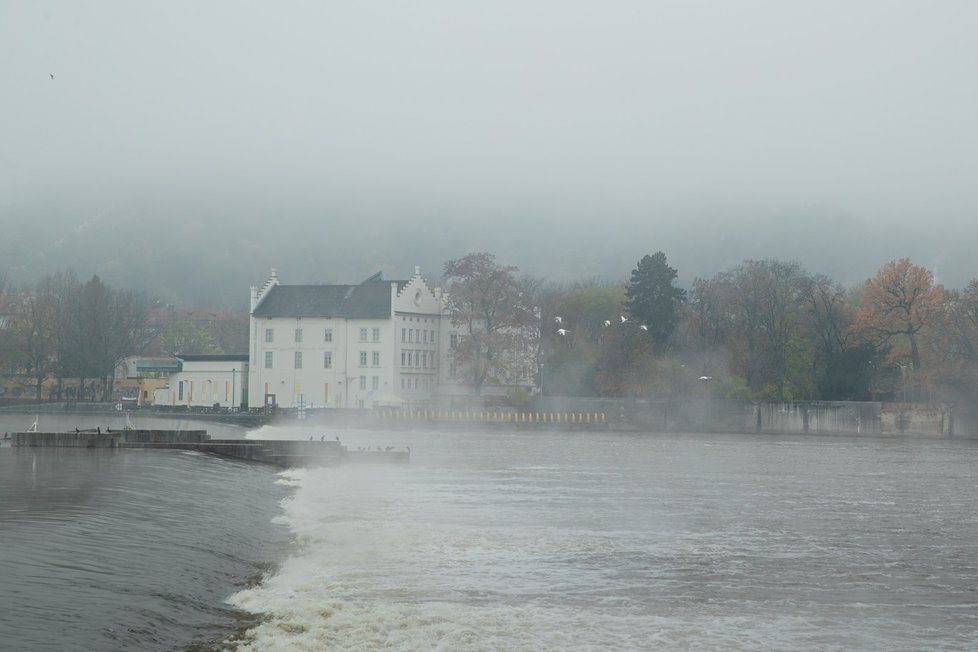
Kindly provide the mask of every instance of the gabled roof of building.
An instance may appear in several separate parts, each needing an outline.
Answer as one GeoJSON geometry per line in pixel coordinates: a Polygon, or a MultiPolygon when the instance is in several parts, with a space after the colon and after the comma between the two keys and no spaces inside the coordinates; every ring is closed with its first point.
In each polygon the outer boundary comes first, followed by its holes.
{"type": "Polygon", "coordinates": [[[184,362],[249,362],[249,354],[177,354],[177,359],[184,362]]]}
{"type": "MultiPolygon", "coordinates": [[[[369,319],[385,319],[391,316],[391,281],[386,281],[379,272],[358,285],[273,285],[252,313],[256,317],[287,317],[369,319]]],[[[408,281],[394,281],[400,290],[408,281]]]]}

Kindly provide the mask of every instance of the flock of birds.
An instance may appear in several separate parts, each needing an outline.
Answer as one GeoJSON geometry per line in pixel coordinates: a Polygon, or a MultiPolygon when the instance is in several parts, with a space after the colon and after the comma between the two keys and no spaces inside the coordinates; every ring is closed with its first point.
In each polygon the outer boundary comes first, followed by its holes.
{"type": "MultiPolygon", "coordinates": [[[[554,322],[558,327],[555,331],[557,335],[565,336],[572,331],[563,327],[564,319],[560,315],[554,317],[554,322]]],[[[697,379],[701,381],[709,381],[713,380],[713,376],[702,375],[697,379]]],[[[630,320],[625,315],[620,315],[620,324],[624,324],[630,320]]],[[[614,323],[609,318],[603,321],[604,327],[609,327],[614,323]]],[[[640,324],[638,328],[643,331],[648,331],[648,327],[644,324],[640,324]]]]}
{"type": "MultiPolygon", "coordinates": [[[[555,331],[557,335],[565,336],[572,331],[563,327],[564,319],[559,315],[554,317],[554,322],[558,327],[555,331]]],[[[625,315],[620,315],[620,324],[624,324],[630,320],[625,315]]],[[[603,323],[604,327],[610,327],[613,323],[613,321],[607,318],[603,323]]],[[[647,325],[641,324],[638,328],[643,331],[648,331],[647,325]]]]}

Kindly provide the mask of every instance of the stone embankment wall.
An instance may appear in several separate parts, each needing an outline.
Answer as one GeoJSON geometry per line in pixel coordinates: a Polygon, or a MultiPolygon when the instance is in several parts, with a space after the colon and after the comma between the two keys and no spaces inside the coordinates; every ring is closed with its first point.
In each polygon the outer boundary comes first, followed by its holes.
{"type": "MultiPolygon", "coordinates": [[[[123,430],[119,431],[71,432],[24,432],[12,433],[12,445],[18,447],[55,448],[163,449],[190,450],[243,460],[273,464],[284,467],[335,465],[346,461],[351,453],[337,441],[314,440],[308,441],[280,440],[251,440],[245,439],[211,440],[205,431],[123,430]]],[[[357,453],[352,461],[408,461],[408,451],[378,451],[371,455],[357,453]]]]}
{"type": "Polygon", "coordinates": [[[958,406],[923,404],[866,402],[812,402],[760,403],[741,401],[701,399],[661,401],[649,400],[603,400],[556,398],[548,397],[540,401],[540,409],[574,411],[599,411],[607,415],[608,429],[637,430],[660,432],[701,432],[809,434],[900,435],[978,437],[978,410],[966,405],[958,406]]]}
{"type": "Polygon", "coordinates": [[[700,399],[659,401],[545,397],[524,408],[494,408],[481,411],[319,410],[307,417],[307,421],[335,427],[362,427],[447,429],[564,430],[612,430],[646,432],[675,432],[799,434],[840,434],[877,436],[900,435],[978,437],[978,410],[973,414],[964,406],[867,402],[807,402],[761,403],[744,401],[700,399]]]}
{"type": "Polygon", "coordinates": [[[98,448],[140,447],[149,445],[201,443],[209,438],[205,430],[137,430],[97,431],[85,430],[87,431],[45,432],[24,432],[12,433],[12,446],[55,447],[98,448]]]}

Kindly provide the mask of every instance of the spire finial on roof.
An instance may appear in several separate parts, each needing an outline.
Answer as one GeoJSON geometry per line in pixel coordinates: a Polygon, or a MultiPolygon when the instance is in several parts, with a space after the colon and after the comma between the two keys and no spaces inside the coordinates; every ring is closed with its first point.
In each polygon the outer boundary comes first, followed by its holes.
{"type": "Polygon", "coordinates": [[[420,276],[420,266],[415,266],[414,269],[414,275],[416,276],[420,276]]]}

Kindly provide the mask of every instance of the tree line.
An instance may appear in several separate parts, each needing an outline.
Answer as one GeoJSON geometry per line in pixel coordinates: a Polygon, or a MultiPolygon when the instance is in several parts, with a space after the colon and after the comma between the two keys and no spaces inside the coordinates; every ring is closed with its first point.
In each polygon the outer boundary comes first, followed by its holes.
{"type": "MultiPolygon", "coordinates": [[[[935,282],[933,272],[904,258],[887,263],[861,285],[848,288],[826,276],[807,272],[799,263],[774,259],[747,260],[710,278],[696,278],[688,289],[676,287],[677,274],[662,251],[642,257],[624,285],[592,280],[565,285],[519,276],[516,267],[497,265],[491,254],[474,254],[445,264],[447,290],[465,298],[466,309],[452,312],[455,324],[471,324],[472,306],[495,305],[494,330],[511,338],[536,322],[539,332],[523,337],[522,350],[535,349],[536,383],[544,395],[647,398],[703,396],[757,400],[952,401],[973,399],[978,393],[978,278],[961,290],[950,290],[935,282]],[[528,316],[529,306],[536,308],[532,321],[528,316]]],[[[505,362],[496,376],[513,377],[505,361],[525,362],[526,357],[494,355],[491,334],[471,327],[460,345],[459,359],[471,367],[492,368],[490,354],[505,362]]],[[[494,344],[497,350],[515,346],[499,337],[494,344]]]]}
{"type": "MultiPolygon", "coordinates": [[[[452,343],[453,372],[479,390],[485,384],[522,382],[535,385],[544,395],[644,398],[703,396],[757,400],[830,400],[959,401],[978,396],[978,278],[960,290],[947,289],[935,281],[933,273],[905,258],[889,262],[863,284],[848,288],[826,276],[807,272],[799,263],[774,259],[749,260],[707,278],[695,278],[688,289],[676,286],[678,274],[661,251],[641,258],[624,284],[591,279],[565,285],[519,274],[517,266],[499,264],[491,253],[474,253],[445,263],[441,281],[446,290],[448,317],[459,333],[452,343]]],[[[49,274],[24,294],[5,292],[0,278],[0,368],[17,374],[37,398],[72,399],[111,399],[113,371],[124,357],[139,354],[239,353],[247,350],[247,312],[199,314],[162,307],[141,294],[111,288],[95,276],[84,282],[65,271],[49,274]]]]}
{"type": "Polygon", "coordinates": [[[49,390],[51,399],[110,399],[115,366],[125,357],[143,349],[152,334],[148,324],[149,302],[136,293],[112,289],[95,276],[84,282],[77,279],[71,271],[62,271],[45,276],[29,293],[19,294],[2,293],[6,298],[4,309],[6,322],[0,334],[0,364],[32,385],[35,398],[42,399],[46,379],[54,379],[56,385],[49,390]],[[66,380],[76,381],[66,386],[66,380]]]}

